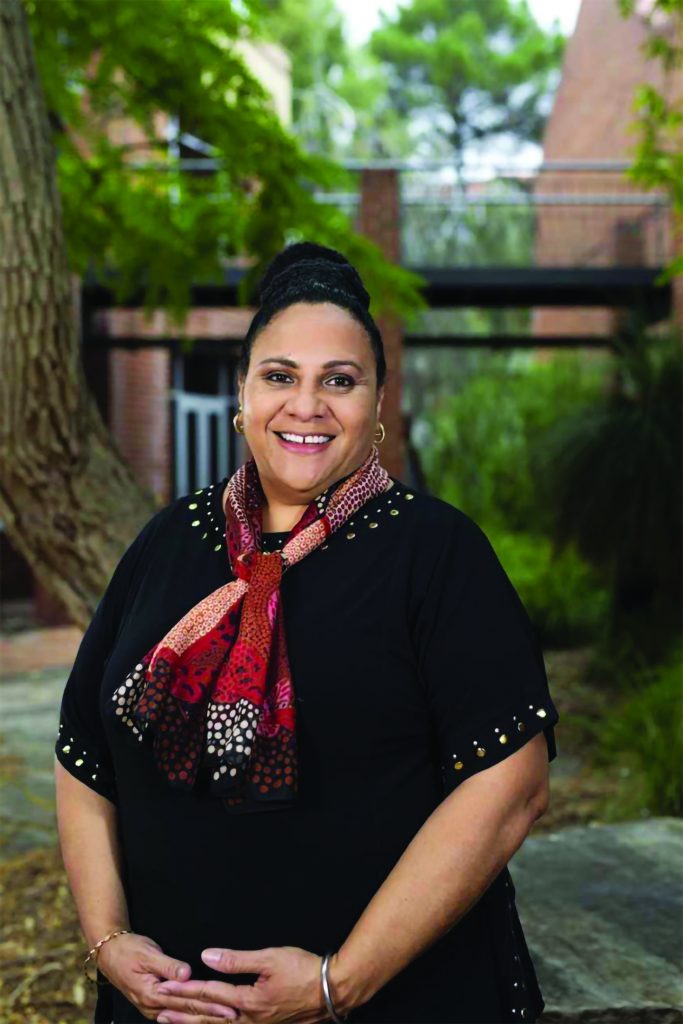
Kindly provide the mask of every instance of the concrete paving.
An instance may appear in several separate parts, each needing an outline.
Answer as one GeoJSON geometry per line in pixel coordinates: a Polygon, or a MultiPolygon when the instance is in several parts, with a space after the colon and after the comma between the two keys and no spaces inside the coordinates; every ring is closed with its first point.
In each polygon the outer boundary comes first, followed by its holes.
{"type": "MultiPolygon", "coordinates": [[[[529,838],[510,862],[518,909],[546,1002],[542,1024],[683,1024],[683,990],[680,971],[683,958],[683,821],[671,817],[615,824],[573,827],[529,838]]],[[[1,859],[55,841],[53,750],[58,724],[59,703],[69,668],[50,668],[23,674],[0,683],[0,813],[2,824],[1,859]]]]}
{"type": "Polygon", "coordinates": [[[681,975],[683,960],[683,821],[675,818],[655,818],[640,821],[572,827],[537,837],[530,836],[510,862],[518,910],[546,1003],[542,1024],[554,1022],[619,1022],[671,1024],[683,1021],[683,987],[681,975]]]}
{"type": "Polygon", "coordinates": [[[6,860],[21,852],[54,843],[56,836],[53,765],[55,740],[57,736],[60,700],[68,674],[69,668],[53,668],[25,673],[15,679],[0,681],[0,859],[6,860]]]}

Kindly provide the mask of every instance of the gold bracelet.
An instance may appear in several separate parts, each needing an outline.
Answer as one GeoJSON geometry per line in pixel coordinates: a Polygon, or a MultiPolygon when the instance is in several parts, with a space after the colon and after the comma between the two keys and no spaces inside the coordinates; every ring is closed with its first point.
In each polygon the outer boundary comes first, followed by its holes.
{"type": "Polygon", "coordinates": [[[126,934],[131,934],[130,930],[122,929],[110,933],[103,938],[90,950],[83,963],[83,969],[86,979],[92,983],[97,983],[97,978],[90,977],[87,971],[87,965],[93,957],[95,957],[101,947],[109,940],[119,935],[126,934]]]}

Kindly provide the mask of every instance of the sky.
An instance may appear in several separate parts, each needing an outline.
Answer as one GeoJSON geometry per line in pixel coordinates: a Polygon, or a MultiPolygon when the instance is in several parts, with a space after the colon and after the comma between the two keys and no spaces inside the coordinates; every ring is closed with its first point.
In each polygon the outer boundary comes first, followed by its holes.
{"type": "MultiPolygon", "coordinates": [[[[364,41],[379,22],[379,10],[392,14],[399,5],[399,0],[337,0],[338,8],[344,12],[347,20],[349,39],[356,44],[364,41]]],[[[568,35],[572,32],[576,21],[580,0],[526,0],[537,21],[544,27],[550,27],[555,20],[559,22],[561,30],[568,35]]]]}

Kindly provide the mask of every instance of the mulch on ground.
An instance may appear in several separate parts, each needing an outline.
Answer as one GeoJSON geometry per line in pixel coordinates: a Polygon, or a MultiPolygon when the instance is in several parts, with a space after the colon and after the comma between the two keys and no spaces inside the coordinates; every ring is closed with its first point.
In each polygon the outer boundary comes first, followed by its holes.
{"type": "Polygon", "coordinates": [[[0,865],[0,900],[3,910],[0,932],[0,1020],[5,1024],[89,1024],[93,1018],[96,990],[84,977],[81,965],[86,951],[58,848],[35,850],[0,865]]]}

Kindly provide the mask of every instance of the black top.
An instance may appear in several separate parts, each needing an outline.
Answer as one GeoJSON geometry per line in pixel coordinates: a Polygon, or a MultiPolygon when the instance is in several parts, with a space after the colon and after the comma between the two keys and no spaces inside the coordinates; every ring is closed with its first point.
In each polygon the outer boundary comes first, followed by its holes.
{"type": "MultiPolygon", "coordinates": [[[[192,977],[252,983],[256,975],[222,976],[202,964],[200,950],[213,945],[244,950],[291,944],[319,954],[337,950],[414,835],[441,800],[465,779],[507,757],[543,730],[550,760],[557,756],[553,728],[560,717],[550,697],[540,645],[527,613],[482,529],[460,510],[435,497],[416,492],[394,477],[392,489],[367,503],[325,543],[283,574],[282,595],[287,644],[296,698],[299,786],[297,806],[276,812],[231,816],[220,799],[203,792],[173,792],[154,767],[149,736],[134,746],[103,709],[136,663],[199,600],[233,578],[227,558],[221,497],[228,477],[171,503],[153,516],[124,554],[84,636],[64,691],[56,755],[70,773],[117,805],[131,926],[192,966],[192,977]]],[[[507,866],[466,916],[349,1017],[353,1021],[423,1024],[535,1020],[544,1006],[515,905],[515,890],[507,866]]],[[[144,1020],[116,989],[103,986],[95,1020],[118,1024],[144,1020]]],[[[281,545],[286,533],[265,535],[265,551],[281,545]]]]}

